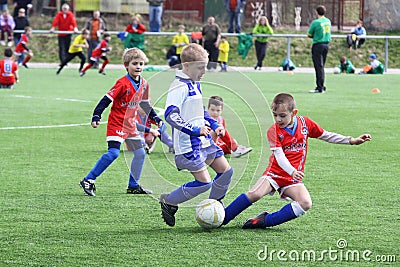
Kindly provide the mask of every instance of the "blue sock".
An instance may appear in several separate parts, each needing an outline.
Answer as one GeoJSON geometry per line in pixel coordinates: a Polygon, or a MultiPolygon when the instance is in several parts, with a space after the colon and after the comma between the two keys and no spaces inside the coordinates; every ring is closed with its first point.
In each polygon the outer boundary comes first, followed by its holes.
{"type": "Polygon", "coordinates": [[[139,185],[138,182],[140,178],[145,159],[146,153],[144,149],[145,148],[139,148],[133,152],[134,156],[131,163],[131,167],[129,181],[128,186],[129,188],[133,188],[139,185]]]}
{"type": "Polygon", "coordinates": [[[225,216],[224,220],[223,225],[227,224],[239,214],[253,204],[248,198],[246,194],[242,193],[244,194],[239,195],[229,206],[225,208],[225,216]]]}
{"type": "Polygon", "coordinates": [[[200,182],[196,180],[191,182],[184,184],[169,194],[166,200],[169,204],[176,205],[183,202],[187,201],[206,191],[211,187],[211,183],[200,182]]]}
{"type": "Polygon", "coordinates": [[[292,206],[292,204],[287,204],[280,210],[276,212],[267,215],[265,219],[264,225],[267,227],[275,226],[291,220],[297,218],[297,217],[294,212],[292,206]]]}
{"type": "Polygon", "coordinates": [[[97,161],[95,165],[85,178],[85,180],[95,180],[100,174],[104,172],[104,171],[119,155],[120,150],[116,148],[109,148],[107,152],[101,156],[99,160],[97,161]]]}
{"type": "Polygon", "coordinates": [[[209,198],[212,199],[220,200],[224,198],[227,191],[229,187],[230,181],[231,183],[231,178],[233,174],[233,170],[231,167],[229,170],[223,173],[218,173],[214,179],[212,183],[212,186],[209,198]]]}

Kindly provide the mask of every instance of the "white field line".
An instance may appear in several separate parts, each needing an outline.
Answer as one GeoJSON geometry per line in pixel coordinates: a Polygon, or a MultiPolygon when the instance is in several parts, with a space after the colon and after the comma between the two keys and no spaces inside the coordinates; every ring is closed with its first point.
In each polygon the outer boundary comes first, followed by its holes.
{"type": "MultiPolygon", "coordinates": [[[[91,124],[89,123],[82,123],[78,124],[68,124],[54,125],[36,126],[24,126],[8,127],[4,127],[0,128],[0,130],[10,130],[29,129],[37,129],[56,128],[73,127],[84,126],[88,126],[91,124]]],[[[102,122],[105,123],[107,122],[102,122]]]]}
{"type": "MultiPolygon", "coordinates": [[[[52,100],[62,101],[77,102],[81,102],[88,103],[92,102],[92,101],[77,99],[61,98],[52,98],[54,99],[49,99],[52,100]]],[[[11,96],[19,98],[36,99],[46,99],[47,101],[47,98],[38,97],[34,97],[25,95],[11,95],[11,96]]]]}

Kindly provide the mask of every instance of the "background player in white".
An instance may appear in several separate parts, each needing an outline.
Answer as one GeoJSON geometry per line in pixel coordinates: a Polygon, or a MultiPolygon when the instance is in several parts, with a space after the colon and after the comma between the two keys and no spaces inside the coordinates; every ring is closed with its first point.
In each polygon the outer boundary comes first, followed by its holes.
{"type": "Polygon", "coordinates": [[[208,198],[220,200],[224,197],[227,191],[232,177],[233,171],[224,156],[223,152],[212,140],[210,133],[212,129],[220,136],[224,135],[224,128],[211,118],[203,105],[202,88],[199,82],[205,73],[205,69],[208,62],[208,54],[199,44],[190,44],[183,49],[181,54],[182,66],[182,71],[177,70],[175,79],[170,86],[168,93],[166,104],[165,119],[173,128],[173,141],[175,152],[175,162],[178,170],[186,169],[193,175],[194,181],[186,183],[170,193],[160,195],[160,202],[162,210],[162,216],[167,225],[171,226],[175,226],[175,214],[178,209],[178,204],[185,202],[212,188],[208,198]],[[210,175],[207,169],[208,164],[217,174],[211,183],[210,175]],[[209,126],[205,125],[206,121],[209,126]]]}

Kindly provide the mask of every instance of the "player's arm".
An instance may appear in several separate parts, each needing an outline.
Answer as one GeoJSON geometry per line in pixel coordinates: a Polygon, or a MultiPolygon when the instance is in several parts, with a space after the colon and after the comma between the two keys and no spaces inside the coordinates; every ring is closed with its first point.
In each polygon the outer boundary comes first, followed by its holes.
{"type": "Polygon", "coordinates": [[[184,120],[181,116],[179,107],[172,105],[171,105],[167,107],[167,108],[164,115],[166,120],[172,127],[189,135],[198,137],[203,135],[207,135],[210,131],[207,132],[205,128],[210,128],[206,126],[200,127],[198,127],[194,126],[184,120]]]}
{"type": "Polygon", "coordinates": [[[93,128],[97,128],[98,124],[99,125],[103,111],[112,103],[112,100],[106,95],[101,99],[95,108],[93,113],[92,120],[91,124],[93,128]]]}
{"type": "Polygon", "coordinates": [[[145,112],[149,117],[150,119],[154,120],[157,124],[158,127],[162,127],[163,123],[162,119],[160,118],[150,104],[151,103],[147,100],[142,100],[139,105],[145,112]]]}
{"type": "Polygon", "coordinates": [[[146,133],[150,133],[151,134],[155,137],[159,137],[161,134],[159,130],[155,129],[153,129],[142,124],[136,123],[136,127],[138,131],[146,133]]]}
{"type": "Polygon", "coordinates": [[[210,116],[207,110],[206,111],[204,107],[204,118],[209,124],[211,129],[219,136],[224,136],[225,134],[225,128],[221,125],[219,125],[217,121],[210,116]]]}
{"type": "Polygon", "coordinates": [[[323,133],[318,139],[331,143],[338,144],[339,144],[359,145],[367,141],[371,141],[371,135],[369,134],[363,134],[358,137],[355,138],[351,136],[345,136],[337,133],[325,131],[323,133]]]}
{"type": "Polygon", "coordinates": [[[304,177],[304,173],[295,169],[289,161],[283,151],[281,147],[278,147],[273,150],[274,156],[277,161],[278,165],[286,172],[296,180],[300,180],[304,177]]]}

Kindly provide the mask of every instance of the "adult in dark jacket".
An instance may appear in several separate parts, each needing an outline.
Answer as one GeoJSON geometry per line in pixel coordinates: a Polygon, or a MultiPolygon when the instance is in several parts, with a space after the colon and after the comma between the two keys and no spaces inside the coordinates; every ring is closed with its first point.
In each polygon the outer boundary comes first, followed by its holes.
{"type": "Polygon", "coordinates": [[[26,12],[24,8],[20,8],[20,9],[18,12],[18,16],[14,19],[15,23],[15,26],[13,36],[15,45],[19,42],[22,33],[16,33],[15,31],[18,30],[24,30],[26,26],[30,26],[29,22],[26,16],[25,17],[25,12],[26,12]]]}
{"type": "Polygon", "coordinates": [[[26,13],[26,15],[28,18],[30,9],[32,9],[33,5],[32,4],[32,0],[14,0],[14,11],[13,16],[15,19],[18,15],[19,9],[24,8],[26,13]]]}

